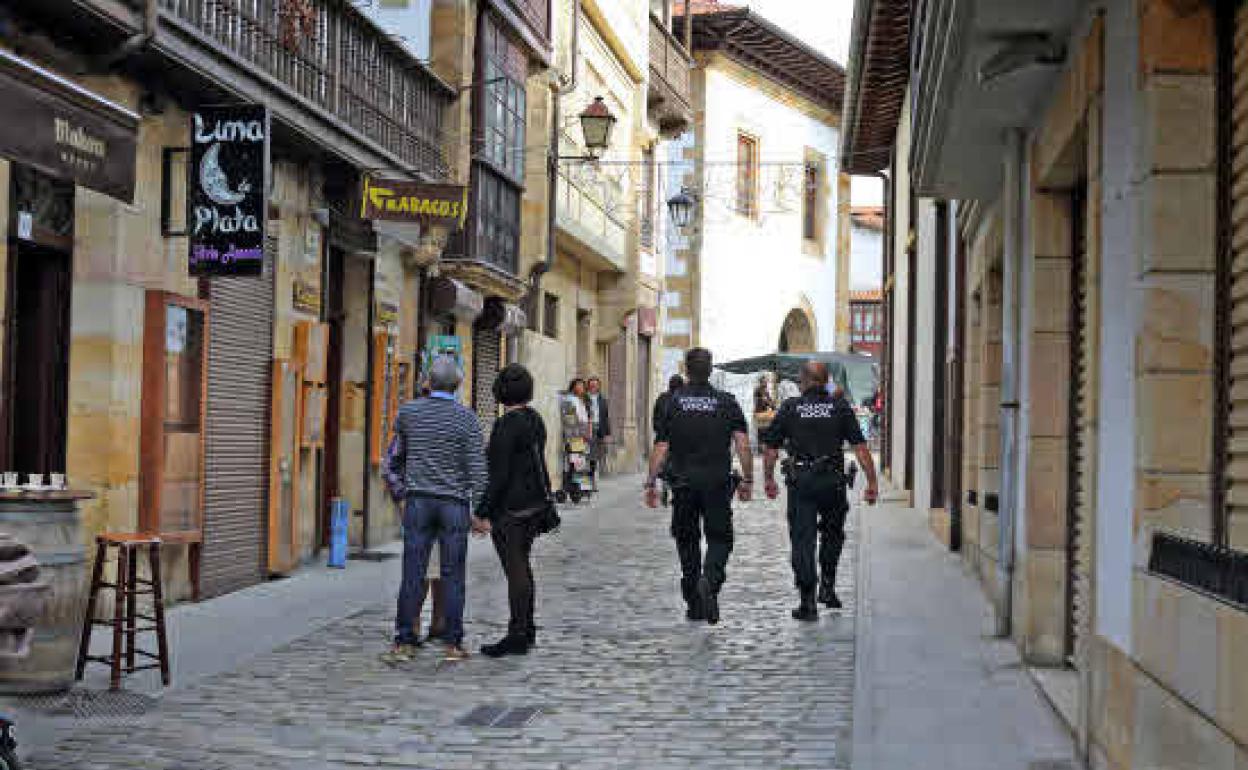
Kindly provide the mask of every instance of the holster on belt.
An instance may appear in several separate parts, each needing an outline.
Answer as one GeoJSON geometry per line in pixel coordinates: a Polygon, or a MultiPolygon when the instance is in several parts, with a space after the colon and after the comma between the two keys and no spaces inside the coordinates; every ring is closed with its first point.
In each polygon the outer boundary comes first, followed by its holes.
{"type": "Polygon", "coordinates": [[[847,481],[843,473],[837,468],[834,458],[825,456],[816,458],[786,458],[782,463],[782,470],[787,484],[797,489],[814,479],[826,484],[845,486],[847,481]]]}

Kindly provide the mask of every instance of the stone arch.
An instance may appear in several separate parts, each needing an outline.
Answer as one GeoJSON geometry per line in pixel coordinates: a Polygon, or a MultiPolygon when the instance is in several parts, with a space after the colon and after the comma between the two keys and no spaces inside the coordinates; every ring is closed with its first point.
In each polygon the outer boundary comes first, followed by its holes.
{"type": "Polygon", "coordinates": [[[781,329],[778,341],[778,351],[784,353],[806,353],[817,352],[817,330],[815,318],[809,307],[795,307],[786,316],[781,329]]]}

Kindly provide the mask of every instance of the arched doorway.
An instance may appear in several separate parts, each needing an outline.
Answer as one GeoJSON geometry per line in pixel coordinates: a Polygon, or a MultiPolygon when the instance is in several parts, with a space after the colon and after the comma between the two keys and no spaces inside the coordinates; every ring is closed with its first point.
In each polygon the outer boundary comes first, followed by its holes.
{"type": "Polygon", "coordinates": [[[807,353],[816,352],[816,337],[813,323],[809,316],[800,308],[793,308],[785,318],[779,338],[778,351],[784,353],[807,353]]]}

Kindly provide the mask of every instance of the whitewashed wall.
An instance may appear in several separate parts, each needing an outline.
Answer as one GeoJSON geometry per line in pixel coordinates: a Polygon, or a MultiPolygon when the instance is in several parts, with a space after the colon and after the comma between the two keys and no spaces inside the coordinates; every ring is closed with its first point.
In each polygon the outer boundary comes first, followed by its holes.
{"type": "Polygon", "coordinates": [[[883,257],[884,237],[881,231],[853,225],[851,233],[850,289],[857,290],[880,289],[883,283],[883,257]]]}
{"type": "Polygon", "coordinates": [[[702,306],[700,344],[709,348],[720,362],[776,351],[783,323],[789,312],[808,303],[814,310],[818,348],[829,351],[834,348],[836,311],[836,159],[839,142],[838,130],[736,79],[713,66],[706,72],[705,139],[704,157],[708,160],[703,177],[704,235],[700,258],[702,306]],[[823,155],[828,179],[822,257],[803,254],[802,211],[802,165],[807,147],[823,155]],[[737,139],[740,130],[758,137],[761,162],[760,207],[763,216],[756,222],[734,212],[737,139]],[[781,173],[776,163],[792,164],[781,173]]]}

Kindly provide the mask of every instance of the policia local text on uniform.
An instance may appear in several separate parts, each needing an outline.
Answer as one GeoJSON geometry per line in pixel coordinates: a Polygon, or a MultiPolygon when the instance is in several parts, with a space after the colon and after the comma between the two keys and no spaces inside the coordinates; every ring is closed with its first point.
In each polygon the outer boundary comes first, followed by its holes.
{"type": "Polygon", "coordinates": [[[852,447],[868,479],[863,499],[873,504],[878,493],[874,463],[851,406],[842,396],[828,394],[828,371],[824,364],[809,361],[803,368],[801,380],[802,395],[784,402],[762,439],[764,446],[764,474],[767,496],[774,500],[780,492],[773,475],[781,448],[788,452],[783,467],[787,488],[787,510],[790,533],[792,566],[801,604],[792,613],[795,620],[817,620],[816,589],[818,585],[818,600],[830,608],[839,608],[841,604],[835,593],[835,575],[845,537],[844,526],[849,507],[843,454],[845,443],[852,447]],[[820,537],[817,570],[815,560],[817,532],[820,537]]]}

